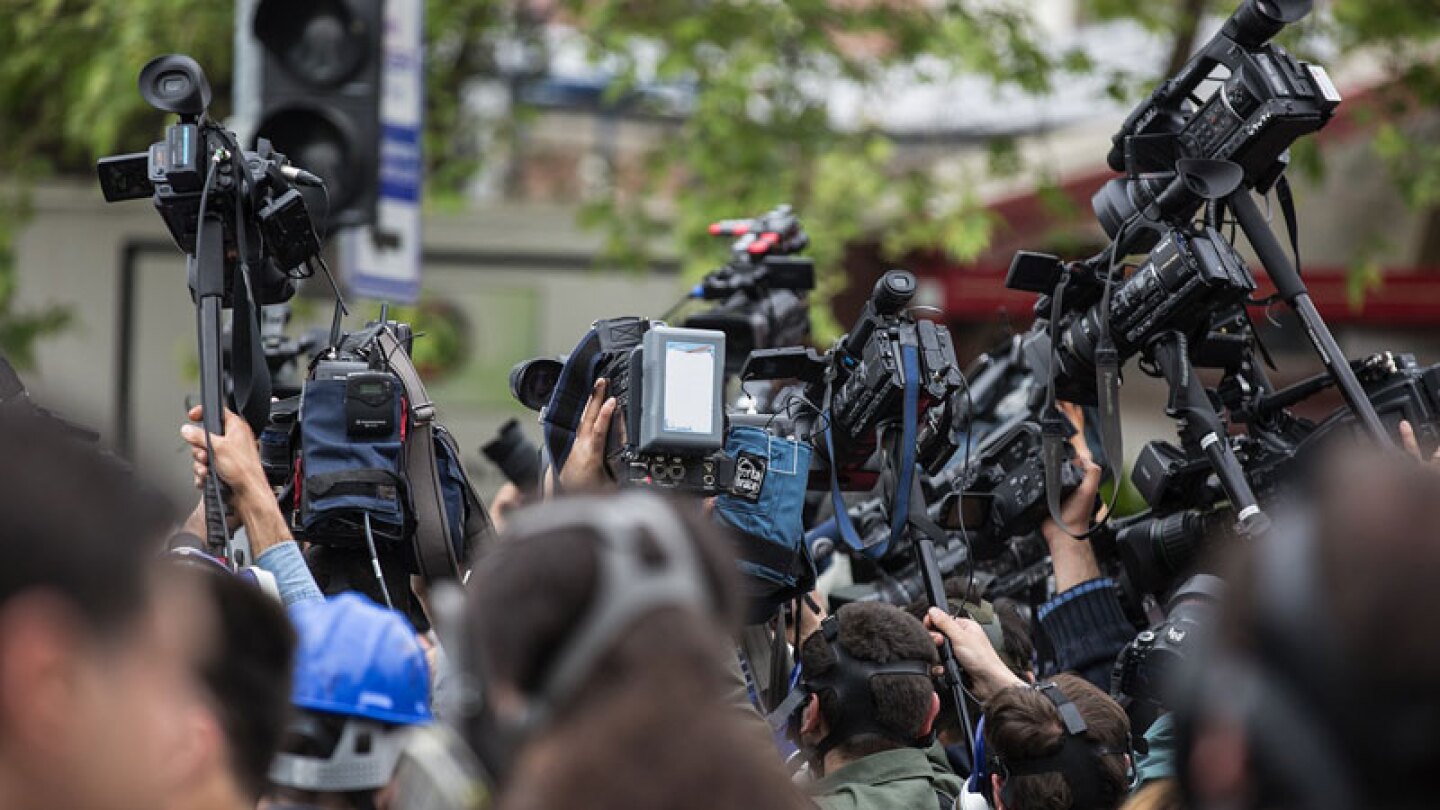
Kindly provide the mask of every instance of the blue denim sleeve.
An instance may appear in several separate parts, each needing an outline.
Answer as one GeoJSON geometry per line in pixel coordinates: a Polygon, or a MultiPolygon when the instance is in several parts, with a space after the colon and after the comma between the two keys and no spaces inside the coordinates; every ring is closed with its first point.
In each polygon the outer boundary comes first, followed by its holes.
{"type": "Polygon", "coordinates": [[[284,541],[272,547],[257,557],[255,562],[258,567],[271,573],[276,578],[280,595],[286,607],[300,602],[325,599],[324,595],[318,586],[304,559],[296,542],[292,541],[284,541]]]}

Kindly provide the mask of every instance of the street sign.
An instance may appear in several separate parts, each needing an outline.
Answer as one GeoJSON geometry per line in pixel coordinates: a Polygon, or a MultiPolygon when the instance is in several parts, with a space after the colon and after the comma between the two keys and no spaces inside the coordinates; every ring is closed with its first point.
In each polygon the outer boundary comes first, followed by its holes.
{"type": "Polygon", "coordinates": [[[348,230],[342,238],[345,272],[353,295],[412,303],[418,299],[421,287],[422,222],[421,217],[423,163],[421,153],[424,91],[423,0],[386,0],[383,42],[382,93],[380,104],[381,139],[379,154],[380,178],[375,223],[368,227],[348,230]]]}

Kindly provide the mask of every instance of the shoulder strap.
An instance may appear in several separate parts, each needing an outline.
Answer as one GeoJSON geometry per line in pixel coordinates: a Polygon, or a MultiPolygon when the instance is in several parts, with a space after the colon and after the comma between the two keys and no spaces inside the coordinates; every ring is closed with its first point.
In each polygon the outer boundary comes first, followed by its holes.
{"type": "Polygon", "coordinates": [[[376,337],[377,345],[383,354],[390,371],[400,379],[409,404],[410,429],[404,447],[404,460],[415,517],[414,544],[418,571],[429,582],[445,579],[459,579],[460,571],[450,534],[434,447],[434,406],[409,356],[389,328],[381,328],[376,337]]]}

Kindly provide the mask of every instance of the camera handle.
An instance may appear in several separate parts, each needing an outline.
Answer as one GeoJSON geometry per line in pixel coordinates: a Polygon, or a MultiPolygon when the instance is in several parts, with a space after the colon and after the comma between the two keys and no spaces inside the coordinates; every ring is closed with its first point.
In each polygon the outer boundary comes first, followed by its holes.
{"type": "Polygon", "coordinates": [[[1345,356],[1316,308],[1306,285],[1271,229],[1248,189],[1242,188],[1227,198],[1227,202],[1281,297],[1299,317],[1317,354],[1340,390],[1347,404],[1365,430],[1382,448],[1394,445],[1345,356]]]}
{"type": "Polygon", "coordinates": [[[1197,444],[1206,455],[1236,515],[1238,528],[1244,536],[1251,537],[1264,533],[1269,528],[1270,520],[1261,508],[1227,439],[1227,432],[1189,359],[1186,339],[1181,333],[1172,331],[1157,336],[1147,347],[1148,353],[1168,383],[1171,392],[1166,413],[1177,420],[1177,427],[1185,441],[1197,444]]]}
{"type": "MultiPolygon", "coordinates": [[[[202,427],[208,434],[223,435],[223,383],[221,342],[222,338],[221,314],[224,290],[224,224],[218,215],[208,214],[197,225],[197,252],[189,257],[188,268],[190,286],[196,302],[199,351],[200,396],[202,408],[202,427]]],[[[228,557],[230,551],[224,499],[227,494],[213,469],[204,484],[203,494],[205,507],[207,544],[212,554],[228,557]]]]}

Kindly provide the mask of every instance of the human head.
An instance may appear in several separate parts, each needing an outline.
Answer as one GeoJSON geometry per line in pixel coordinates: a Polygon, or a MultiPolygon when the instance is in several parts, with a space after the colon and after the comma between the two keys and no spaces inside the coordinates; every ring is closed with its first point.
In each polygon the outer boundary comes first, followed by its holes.
{"type": "Polygon", "coordinates": [[[173,616],[186,605],[156,585],[154,557],[173,516],[165,504],[118,463],[44,418],[8,413],[0,421],[0,655],[0,805],[101,808],[156,808],[181,777],[174,760],[183,736],[180,716],[194,686],[186,641],[173,616]]]}
{"type": "Polygon", "coordinates": [[[501,806],[510,809],[555,807],[583,795],[589,808],[735,807],[794,808],[802,801],[790,784],[766,734],[737,707],[731,634],[737,629],[741,604],[734,582],[734,561],[723,538],[692,503],[667,501],[653,492],[627,491],[614,496],[561,499],[516,514],[508,530],[476,565],[468,614],[466,668],[484,699],[471,713],[466,733],[501,790],[501,806]]]}
{"type": "Polygon", "coordinates": [[[1107,695],[1080,677],[1065,673],[1040,686],[1016,685],[997,692],[984,704],[984,744],[998,810],[1066,810],[1086,792],[1082,785],[1091,784],[1094,803],[1085,805],[1090,810],[1119,807],[1129,790],[1129,724],[1124,710],[1107,695]],[[1070,710],[1057,705],[1056,699],[1077,711],[1079,723],[1074,726],[1061,714],[1070,710]],[[1060,694],[1045,693],[1052,688],[1060,694]]]}
{"type": "Polygon", "coordinates": [[[1225,576],[1229,585],[1215,639],[1178,710],[1181,776],[1191,807],[1319,808],[1365,806],[1413,808],[1434,806],[1434,775],[1440,768],[1440,654],[1430,618],[1440,606],[1440,527],[1435,510],[1440,501],[1440,472],[1402,456],[1355,450],[1324,458],[1304,509],[1277,515],[1271,533],[1237,549],[1225,576]]]}
{"type": "MultiPolygon", "coordinates": [[[[220,562],[196,553],[175,553],[170,573],[196,590],[197,669],[200,683],[199,700],[192,714],[185,755],[196,768],[192,780],[196,791],[189,798],[202,802],[200,791],[213,790],[217,781],[229,782],[237,798],[248,804],[256,803],[266,788],[270,763],[278,749],[290,707],[295,634],[281,604],[245,579],[230,572],[220,562]]],[[[175,807],[196,806],[180,794],[175,807]]]]}
{"type": "Polygon", "coordinates": [[[289,609],[300,641],[291,700],[294,710],[282,747],[269,771],[276,799],[330,807],[367,807],[393,777],[409,728],[431,722],[429,668],[419,640],[405,618],[350,592],[329,599],[298,602],[289,609]]]}
{"type": "Polygon", "coordinates": [[[832,749],[842,759],[853,760],[881,751],[916,745],[929,735],[940,706],[929,671],[939,662],[935,644],[921,622],[895,606],[876,602],[846,604],[800,645],[801,676],[813,695],[802,711],[799,732],[799,744],[825,757],[832,749]],[[882,670],[866,677],[862,670],[882,666],[882,670]]]}

